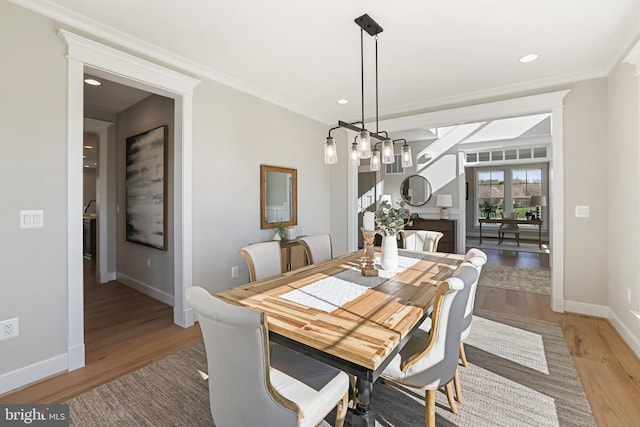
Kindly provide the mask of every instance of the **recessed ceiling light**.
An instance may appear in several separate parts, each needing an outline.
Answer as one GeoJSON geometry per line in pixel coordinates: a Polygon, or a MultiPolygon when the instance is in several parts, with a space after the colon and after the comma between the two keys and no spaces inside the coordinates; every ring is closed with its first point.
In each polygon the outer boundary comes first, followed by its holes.
{"type": "Polygon", "coordinates": [[[538,59],[540,55],[536,54],[529,54],[524,56],[518,60],[522,63],[526,63],[534,61],[538,59]]]}
{"type": "Polygon", "coordinates": [[[349,103],[349,100],[345,99],[340,99],[336,102],[339,104],[345,104],[349,103]]]}
{"type": "Polygon", "coordinates": [[[88,78],[84,80],[84,82],[90,85],[96,86],[100,86],[102,84],[100,81],[90,78],[88,78]]]}

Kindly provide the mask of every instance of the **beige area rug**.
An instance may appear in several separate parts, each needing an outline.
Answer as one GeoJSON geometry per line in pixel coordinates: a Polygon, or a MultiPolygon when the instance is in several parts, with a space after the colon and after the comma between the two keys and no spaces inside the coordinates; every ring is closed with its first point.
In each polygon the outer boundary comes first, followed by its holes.
{"type": "Polygon", "coordinates": [[[485,264],[482,269],[478,284],[480,286],[486,286],[546,295],[551,295],[551,269],[526,269],[514,267],[489,265],[485,264]]]}
{"type": "MultiPolygon", "coordinates": [[[[470,337],[466,340],[466,354],[470,364],[468,368],[460,368],[463,399],[457,415],[450,412],[444,393],[437,394],[436,421],[438,426],[476,427],[525,426],[592,426],[596,425],[560,328],[557,324],[486,312],[475,314],[470,337]]],[[[212,426],[207,383],[198,372],[207,370],[204,348],[201,343],[76,397],[67,402],[70,406],[71,425],[87,427],[97,426],[212,426]]],[[[376,411],[376,427],[406,427],[424,426],[424,394],[419,391],[377,381],[374,386],[373,405],[376,411]]],[[[333,424],[333,413],[320,426],[327,427],[333,424]]],[[[246,402],[246,410],[251,410],[251,402],[246,402]]]]}
{"type": "Polygon", "coordinates": [[[466,244],[467,248],[476,247],[474,248],[523,252],[527,252],[545,254],[550,254],[549,244],[542,244],[542,248],[539,247],[537,243],[529,243],[521,242],[519,247],[515,241],[504,241],[500,244],[498,244],[498,240],[494,239],[483,239],[483,243],[479,245],[479,239],[475,238],[466,238],[466,244]]]}

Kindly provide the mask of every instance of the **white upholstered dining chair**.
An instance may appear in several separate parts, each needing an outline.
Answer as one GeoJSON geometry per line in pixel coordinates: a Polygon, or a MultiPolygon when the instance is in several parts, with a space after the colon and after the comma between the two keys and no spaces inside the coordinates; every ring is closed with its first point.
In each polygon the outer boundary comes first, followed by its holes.
{"type": "Polygon", "coordinates": [[[432,314],[432,327],[429,333],[419,328],[381,374],[382,379],[404,385],[425,390],[425,408],[426,426],[435,427],[435,394],[437,389],[444,386],[452,412],[457,413],[457,408],[453,396],[452,383],[456,374],[459,357],[459,343],[470,286],[477,278],[478,270],[470,264],[462,263],[457,270],[459,276],[450,278],[440,284],[437,291],[432,314]]]}
{"type": "Polygon", "coordinates": [[[401,234],[404,244],[404,248],[410,250],[416,250],[428,252],[437,252],[440,239],[445,235],[441,232],[426,230],[402,230],[401,234]]]}
{"type": "Polygon", "coordinates": [[[250,309],[229,304],[213,296],[203,288],[192,287],[187,290],[186,297],[194,311],[202,332],[207,356],[210,407],[214,423],[218,427],[253,426],[289,426],[310,427],[319,424],[334,408],[338,406],[335,426],[342,427],[347,409],[349,380],[347,374],[327,365],[279,345],[274,345],[270,352],[268,328],[265,314],[250,309]]]}
{"type": "MultiPolygon", "coordinates": [[[[468,368],[464,344],[464,340],[470,335],[476,292],[480,274],[483,266],[487,260],[486,254],[478,249],[472,248],[465,254],[465,261],[462,265],[470,264],[477,270],[477,274],[467,269],[457,269],[453,277],[459,277],[464,281],[476,279],[471,282],[466,306],[463,321],[459,347],[460,359],[463,366],[468,368]]],[[[456,398],[457,402],[462,402],[462,392],[458,373],[457,370],[454,379],[454,383],[456,398]]]]}
{"type": "Polygon", "coordinates": [[[281,247],[279,242],[275,241],[270,241],[251,244],[240,249],[240,253],[246,260],[250,274],[250,281],[253,282],[268,277],[281,274],[282,270],[281,261],[281,247]]]}
{"type": "Polygon", "coordinates": [[[332,258],[332,243],[330,234],[317,234],[315,235],[310,235],[302,237],[299,240],[300,244],[304,247],[308,262],[309,265],[316,263],[319,263],[332,258]]]}

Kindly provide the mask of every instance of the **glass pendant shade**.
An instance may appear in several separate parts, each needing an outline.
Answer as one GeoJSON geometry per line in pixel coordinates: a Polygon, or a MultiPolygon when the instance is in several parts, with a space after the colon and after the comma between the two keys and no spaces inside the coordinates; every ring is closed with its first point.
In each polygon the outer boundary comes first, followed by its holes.
{"type": "Polygon", "coordinates": [[[359,157],[362,159],[371,158],[371,151],[370,134],[367,130],[362,130],[359,135],[359,140],[358,144],[359,150],[359,157]]]}
{"type": "Polygon", "coordinates": [[[326,140],[324,152],[324,160],[325,164],[333,164],[337,163],[337,153],[335,140],[331,137],[327,137],[326,140]]]}
{"type": "Polygon", "coordinates": [[[378,150],[374,150],[371,154],[370,165],[370,170],[375,171],[376,171],[380,170],[380,153],[378,150]]]}
{"type": "Polygon", "coordinates": [[[355,141],[352,145],[350,156],[352,166],[356,167],[360,166],[360,159],[358,145],[355,141]]]}
{"type": "Polygon", "coordinates": [[[413,165],[411,147],[408,145],[403,145],[402,150],[402,158],[401,156],[402,167],[405,168],[412,167],[413,165]]]}
{"type": "Polygon", "coordinates": [[[395,160],[393,144],[392,140],[387,138],[383,141],[382,152],[382,163],[385,164],[389,164],[394,163],[395,160]]]}

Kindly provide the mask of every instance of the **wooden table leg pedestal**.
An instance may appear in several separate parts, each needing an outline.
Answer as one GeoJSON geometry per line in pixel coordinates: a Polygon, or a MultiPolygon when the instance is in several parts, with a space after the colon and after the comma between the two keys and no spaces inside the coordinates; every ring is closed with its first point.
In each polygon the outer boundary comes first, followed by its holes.
{"type": "Polygon", "coordinates": [[[375,427],[375,412],[371,405],[371,398],[373,391],[373,383],[357,377],[356,384],[357,403],[355,408],[348,411],[345,422],[345,425],[349,427],[375,427]]]}

